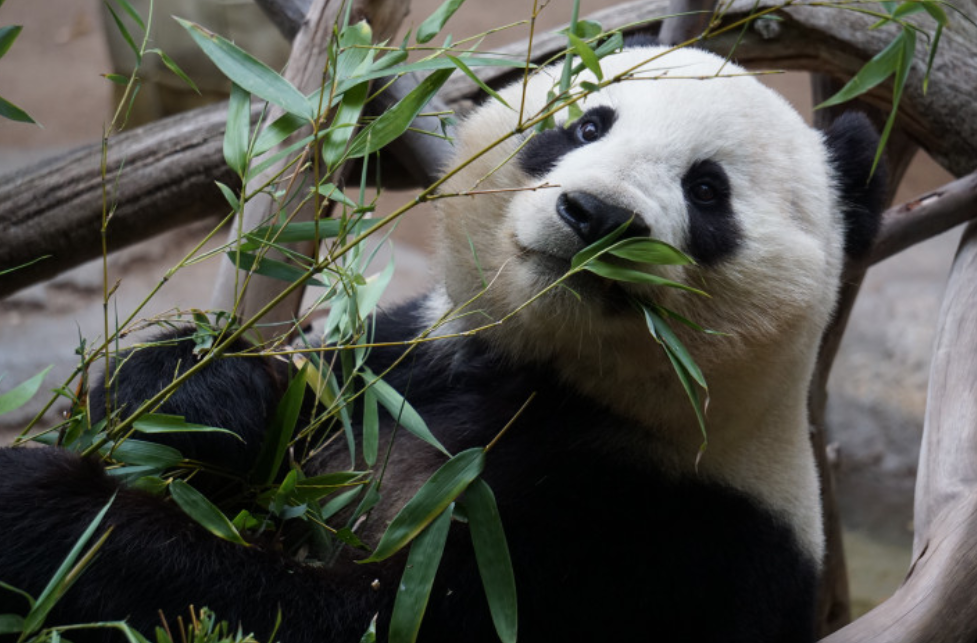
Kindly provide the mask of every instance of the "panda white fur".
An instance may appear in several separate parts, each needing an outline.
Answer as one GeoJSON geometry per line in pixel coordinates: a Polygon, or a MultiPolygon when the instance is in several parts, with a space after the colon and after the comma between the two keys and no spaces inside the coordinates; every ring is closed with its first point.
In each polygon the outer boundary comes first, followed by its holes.
{"type": "MultiPolygon", "coordinates": [[[[855,256],[871,245],[881,207],[881,178],[868,175],[876,137],[864,116],[845,116],[826,137],[809,128],[783,100],[736,66],[701,51],[637,47],[601,61],[605,78],[628,75],[584,99],[580,119],[536,134],[512,137],[454,175],[443,187],[444,193],[489,192],[441,199],[441,286],[421,300],[378,315],[375,342],[409,340],[490,284],[467,310],[438,331],[452,335],[503,317],[562,275],[576,251],[630,219],[628,234],[661,239],[692,255],[698,265],[653,268],[659,275],[706,289],[709,299],[667,288],[614,284],[589,275],[548,294],[496,329],[423,345],[387,376],[452,452],[488,443],[534,393],[535,397],[489,454],[485,477],[495,492],[513,556],[519,594],[520,640],[532,642],[622,640],[786,642],[813,641],[815,596],[823,549],[818,484],[808,437],[806,396],[820,337],[833,312],[845,252],[855,256]],[[702,436],[676,375],[628,298],[648,298],[724,335],[677,330],[709,381],[708,449],[696,464],[702,436]]],[[[82,528],[113,492],[119,495],[107,520],[116,527],[97,560],[51,614],[55,622],[126,618],[148,632],[162,609],[174,619],[190,605],[209,605],[222,617],[266,637],[282,607],[281,641],[357,641],[377,611],[382,635],[403,560],[374,567],[341,562],[327,571],[303,566],[256,547],[246,549],[215,539],[166,502],[119,486],[95,463],[55,449],[0,449],[0,580],[37,593],[82,528]]],[[[454,524],[420,640],[476,642],[496,640],[465,526],[454,524]]],[[[400,431],[377,508],[360,536],[373,542],[405,499],[443,461],[443,456],[400,431]]],[[[214,386],[246,381],[264,394],[227,405],[240,417],[266,415],[279,389],[273,370],[253,374],[255,359],[202,375],[190,383],[195,395],[171,401],[170,411],[193,417],[214,386]]],[[[457,160],[468,158],[515,129],[519,112],[491,101],[478,109],[457,128],[457,160]]],[[[123,365],[118,405],[147,398],[159,372],[173,372],[189,348],[134,352],[123,365]]],[[[501,94],[530,115],[541,110],[558,71],[534,75],[523,97],[519,83],[501,94]]],[[[380,373],[400,356],[402,348],[374,349],[368,365],[380,373]]],[[[321,470],[347,466],[345,451],[322,455],[321,470]]],[[[21,608],[12,595],[0,591],[0,614],[21,608]]],[[[384,419],[385,440],[394,422],[384,419]]]]}

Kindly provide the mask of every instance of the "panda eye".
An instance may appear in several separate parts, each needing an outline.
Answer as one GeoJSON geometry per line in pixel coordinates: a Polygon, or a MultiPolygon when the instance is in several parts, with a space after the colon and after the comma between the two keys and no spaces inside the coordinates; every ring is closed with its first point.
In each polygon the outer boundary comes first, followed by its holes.
{"type": "Polygon", "coordinates": [[[715,202],[718,197],[718,190],[710,182],[701,181],[690,187],[690,196],[699,203],[708,204],[715,202]]]}
{"type": "Polygon", "coordinates": [[[602,132],[599,124],[592,120],[585,120],[578,124],[576,131],[577,138],[582,143],[590,143],[595,141],[600,138],[602,132]]]}

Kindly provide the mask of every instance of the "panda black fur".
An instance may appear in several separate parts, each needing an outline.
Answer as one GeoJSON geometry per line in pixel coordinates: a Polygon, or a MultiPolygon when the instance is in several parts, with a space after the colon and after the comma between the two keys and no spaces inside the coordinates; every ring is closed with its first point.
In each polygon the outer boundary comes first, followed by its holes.
{"type": "MultiPolygon", "coordinates": [[[[682,50],[653,61],[587,99],[577,122],[542,132],[518,152],[516,139],[490,151],[446,183],[445,193],[484,190],[490,194],[441,200],[442,283],[430,296],[377,316],[376,343],[410,340],[491,281],[476,305],[483,315],[458,316],[441,330],[448,335],[505,315],[568,270],[570,257],[592,240],[630,218],[629,235],[652,235],[692,254],[699,266],[655,268],[664,277],[705,287],[709,300],[676,291],[609,284],[594,276],[571,281],[576,294],[556,290],[493,331],[421,345],[385,378],[413,404],[450,452],[487,444],[535,392],[533,400],[489,454],[485,477],[496,494],[514,563],[519,595],[520,640],[533,642],[619,640],[797,642],[813,640],[815,594],[823,550],[818,486],[808,440],[806,396],[819,340],[834,307],[845,252],[865,252],[874,236],[881,207],[881,178],[868,179],[875,134],[862,116],[846,117],[826,139],[806,126],[785,102],[737,67],[700,51],[682,50]],[[710,383],[709,448],[696,466],[701,438],[687,399],[664,355],[626,302],[626,295],[645,296],[727,336],[679,332],[710,383]],[[547,189],[492,192],[547,184],[547,189]]],[[[116,528],[94,565],[62,599],[51,619],[57,622],[126,618],[148,632],[162,610],[173,618],[203,604],[262,639],[272,630],[277,605],[285,615],[278,638],[284,642],[357,641],[375,613],[380,613],[381,640],[404,559],[362,567],[344,560],[326,571],[290,562],[273,553],[219,541],[161,499],[122,487],[94,463],[54,449],[0,451],[0,579],[36,595],[84,526],[114,492],[120,494],[106,520],[116,528]]],[[[421,633],[422,641],[495,641],[466,527],[454,524],[421,633]]],[[[383,500],[359,536],[373,543],[395,512],[444,457],[401,431],[381,488],[383,500]]],[[[464,159],[514,129],[517,113],[494,102],[481,107],[458,128],[457,159],[464,159]]],[[[605,78],[627,71],[664,50],[639,47],[603,60],[605,78]]],[[[534,76],[526,93],[526,114],[541,108],[556,72],[534,76]]],[[[198,406],[214,405],[202,380],[175,411],[196,422],[198,406]]],[[[381,373],[401,355],[398,347],[373,350],[369,368],[381,373]]],[[[322,471],[348,465],[342,447],[321,456],[322,471]]],[[[160,372],[176,372],[177,352],[159,348],[160,372]]],[[[20,599],[0,590],[0,613],[20,610],[20,599]]],[[[119,386],[140,386],[158,374],[133,371],[119,386]]],[[[510,105],[520,104],[519,86],[502,92],[510,105]]],[[[231,368],[217,380],[252,377],[231,368]]],[[[383,419],[382,440],[390,439],[393,421],[383,419]]],[[[222,425],[236,429],[235,408],[222,425]]]]}

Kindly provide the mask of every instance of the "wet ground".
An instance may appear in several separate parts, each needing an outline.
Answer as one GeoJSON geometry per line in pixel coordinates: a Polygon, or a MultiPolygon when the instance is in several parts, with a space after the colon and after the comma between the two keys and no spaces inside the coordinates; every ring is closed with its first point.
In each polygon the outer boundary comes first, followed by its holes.
{"type": "MultiPolygon", "coordinates": [[[[929,359],[945,277],[955,249],[957,232],[952,232],[879,265],[869,274],[836,365],[830,387],[829,417],[838,454],[839,495],[846,523],[846,540],[856,609],[863,611],[885,598],[899,583],[908,563],[912,534],[912,490],[924,409],[929,359]]],[[[0,24],[23,24],[25,29],[17,43],[0,62],[0,94],[27,110],[43,124],[43,128],[0,121],[0,177],[71,147],[99,139],[111,111],[113,88],[99,75],[112,70],[98,0],[9,2],[0,9],[0,24]]],[[[100,336],[103,321],[101,265],[93,262],[0,302],[0,392],[54,364],[46,384],[53,387],[70,373],[79,336],[100,336]]],[[[113,255],[109,261],[111,280],[123,279],[109,315],[124,314],[182,257],[189,242],[211,223],[172,232],[113,255]]],[[[399,270],[390,298],[402,300],[424,289],[428,279],[427,251],[429,215],[422,211],[408,219],[399,233],[396,253],[399,270]]],[[[207,306],[215,263],[180,272],[149,305],[147,315],[175,307],[207,306]]],[[[522,18],[524,0],[498,0],[473,5],[453,19],[454,34],[474,33],[499,20],[522,18]]],[[[923,157],[915,162],[899,196],[904,199],[946,182],[947,176],[923,157]]],[[[40,407],[36,403],[0,419],[0,441],[9,440],[40,407]]],[[[777,80],[778,86],[800,105],[809,108],[805,78],[794,75],[777,80]]],[[[415,1],[414,25],[438,1],[415,1]]],[[[561,8],[553,3],[547,25],[559,23],[561,8]]],[[[142,108],[148,117],[159,104],[158,98],[142,108]]],[[[184,3],[187,11],[199,10],[203,3],[184,3]]],[[[585,11],[611,3],[583,3],[585,11]]],[[[406,196],[398,195],[385,202],[399,204],[406,196]]],[[[262,46],[275,48],[268,35],[262,46]]]]}

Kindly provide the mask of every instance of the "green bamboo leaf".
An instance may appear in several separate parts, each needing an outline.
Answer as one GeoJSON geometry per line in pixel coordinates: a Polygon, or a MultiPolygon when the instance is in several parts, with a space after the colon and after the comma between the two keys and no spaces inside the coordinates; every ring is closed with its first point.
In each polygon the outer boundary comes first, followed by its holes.
{"type": "Polygon", "coordinates": [[[164,469],[172,467],[182,462],[183,457],[180,451],[171,446],[130,438],[118,443],[110,443],[102,447],[99,452],[104,456],[111,452],[114,459],[129,465],[148,466],[158,469],[164,469]]]}
{"type": "Polygon", "coordinates": [[[605,263],[598,260],[593,260],[584,267],[584,269],[610,280],[644,284],[675,288],[703,296],[709,296],[703,291],[696,288],[641,271],[605,263]]]}
{"type": "Polygon", "coordinates": [[[329,199],[350,208],[357,209],[357,204],[346,196],[339,187],[332,183],[328,182],[327,183],[321,184],[316,188],[319,193],[329,199]]]}
{"type": "Polygon", "coordinates": [[[630,238],[618,242],[608,249],[607,253],[621,258],[640,263],[659,265],[684,265],[695,264],[692,259],[676,248],[664,242],[648,238],[630,238]]]}
{"type": "Polygon", "coordinates": [[[381,149],[404,133],[414,120],[452,73],[453,69],[446,69],[433,72],[423,80],[406,96],[391,107],[358,134],[351,143],[347,157],[352,159],[362,157],[381,149]]]}
{"type": "MultiPolygon", "coordinates": [[[[239,269],[253,272],[257,274],[291,283],[305,278],[307,271],[296,266],[264,257],[260,258],[249,252],[239,252],[235,250],[230,250],[226,254],[232,263],[237,262],[239,269]]],[[[307,279],[306,283],[323,287],[328,286],[323,282],[315,277],[307,279]]]]}
{"type": "Polygon", "coordinates": [[[237,175],[243,177],[247,170],[250,121],[250,94],[235,83],[232,83],[228,105],[226,127],[223,142],[223,152],[226,163],[237,175]]]}
{"type": "Polygon", "coordinates": [[[101,75],[104,78],[115,84],[122,86],[127,86],[129,83],[129,77],[121,74],[113,73],[106,73],[101,75]]]}
{"type": "Polygon", "coordinates": [[[900,58],[904,52],[906,31],[903,31],[884,49],[877,54],[837,93],[832,97],[818,105],[814,109],[820,109],[843,103],[863,94],[883,82],[897,70],[900,58]]]}
{"type": "Polygon", "coordinates": [[[137,432],[148,434],[163,434],[189,432],[216,433],[222,433],[230,435],[243,442],[243,438],[235,432],[228,429],[186,422],[183,416],[158,413],[150,413],[142,416],[134,422],[133,427],[137,432]]]}
{"type": "Polygon", "coordinates": [[[445,546],[450,528],[453,505],[450,505],[418,535],[411,547],[407,562],[398,588],[389,624],[389,643],[415,643],[429,599],[435,577],[445,546]]]}
{"type": "Polygon", "coordinates": [[[935,57],[942,34],[944,24],[938,24],[933,37],[928,58],[922,86],[924,96],[928,91],[928,86],[932,68],[935,58],[935,57]]]}
{"type": "Polygon", "coordinates": [[[413,539],[452,503],[484,469],[485,458],[483,448],[474,448],[462,452],[453,457],[440,467],[421,488],[404,506],[391,522],[372,555],[361,562],[376,562],[390,557],[413,539]]]}
{"type": "Polygon", "coordinates": [[[362,427],[363,435],[362,440],[364,461],[371,467],[375,464],[378,452],[379,432],[379,427],[378,404],[375,392],[372,388],[368,388],[364,393],[363,400],[363,420],[362,427]]]}
{"type": "Polygon", "coordinates": [[[294,433],[303,402],[306,385],[306,373],[310,362],[306,362],[290,382],[285,393],[279,402],[270,428],[265,434],[251,478],[259,484],[271,484],[280,470],[294,433]]]}
{"type": "Polygon", "coordinates": [[[369,84],[364,82],[351,88],[345,92],[322,147],[323,160],[329,168],[335,167],[342,159],[348,144],[354,133],[368,95],[369,84]]]}
{"type": "Polygon", "coordinates": [[[653,329],[653,335],[669,348],[669,349],[682,364],[685,369],[696,383],[704,389],[708,388],[703,374],[688,351],[662,316],[648,306],[642,306],[649,329],[653,329]]]}
{"type": "Polygon", "coordinates": [[[230,187],[218,181],[214,181],[233,211],[238,212],[241,206],[238,196],[230,187]]]}
{"type": "Polygon", "coordinates": [[[477,563],[496,631],[502,643],[515,643],[517,638],[518,613],[515,577],[503,527],[494,495],[488,484],[479,477],[467,488],[463,504],[467,514],[477,563]]]}
{"type": "Polygon", "coordinates": [[[378,219],[361,219],[357,221],[351,221],[339,219],[321,219],[313,222],[297,222],[258,227],[245,235],[246,240],[241,246],[241,250],[248,252],[258,249],[272,241],[278,244],[317,240],[335,237],[344,231],[348,234],[357,234],[367,229],[376,223],[378,219]]]}
{"type": "Polygon", "coordinates": [[[505,106],[512,109],[510,105],[494,90],[490,87],[480,78],[459,58],[449,54],[445,54],[449,60],[454,63],[456,67],[460,70],[467,76],[479,87],[486,93],[505,106]]]}
{"type": "Polygon", "coordinates": [[[23,617],[13,614],[2,614],[0,617],[0,634],[18,634],[22,632],[25,624],[23,617]]]}
{"type": "MultiPolygon", "coordinates": [[[[940,3],[928,0],[922,0],[920,3],[927,12],[937,23],[940,28],[944,27],[949,23],[948,16],[940,5],[940,3]]],[[[938,33],[940,30],[938,27],[938,33]]]]}
{"type": "Polygon", "coordinates": [[[442,29],[446,23],[463,3],[465,0],[445,0],[432,14],[425,19],[417,29],[416,40],[417,44],[423,44],[428,42],[434,38],[442,29]]]}
{"type": "Polygon", "coordinates": [[[22,30],[22,26],[18,25],[12,25],[10,26],[0,27],[0,59],[4,56],[10,48],[22,30]]]}
{"type": "Polygon", "coordinates": [[[578,20],[574,26],[573,34],[582,39],[590,39],[599,35],[603,30],[602,26],[599,22],[590,20],[578,20]]]}
{"type": "Polygon", "coordinates": [[[142,53],[139,46],[137,46],[134,40],[126,27],[118,15],[108,2],[104,2],[104,5],[112,17],[120,34],[133,52],[136,58],[136,67],[142,64],[142,53]]]}
{"type": "Polygon", "coordinates": [[[189,76],[184,72],[172,58],[160,49],[155,48],[147,51],[147,53],[153,53],[159,56],[164,65],[198,95],[201,93],[199,89],[189,76]]]}
{"type": "MultiPolygon", "coordinates": [[[[0,590],[3,590],[11,592],[20,596],[25,600],[31,609],[36,603],[33,597],[28,593],[20,589],[2,581],[0,581],[0,590]]],[[[2,6],[2,2],[0,2],[0,6],[2,6]]]]}
{"type": "Polygon", "coordinates": [[[630,224],[630,221],[621,225],[597,241],[584,248],[575,254],[571,261],[571,269],[576,269],[591,261],[596,257],[607,251],[625,231],[630,224]]]}
{"type": "Polygon", "coordinates": [[[52,366],[48,367],[0,396],[0,415],[10,412],[22,406],[30,400],[38,391],[47,373],[51,370],[52,366]]]}
{"type": "Polygon", "coordinates": [[[176,479],[170,483],[170,492],[174,500],[186,514],[211,533],[220,538],[246,547],[250,546],[243,538],[228,518],[201,493],[182,480],[176,479]]]}
{"type": "Polygon", "coordinates": [[[371,47],[372,41],[372,30],[366,21],[361,21],[342,30],[340,37],[340,53],[337,63],[336,78],[352,78],[371,69],[375,50],[371,47]]]}
{"type": "MultiPolygon", "coordinates": [[[[659,323],[660,317],[647,307],[642,305],[642,309],[645,313],[646,322],[650,332],[663,348],[692,406],[704,440],[703,448],[708,440],[703,407],[696,384],[695,376],[689,372],[686,364],[679,356],[674,353],[673,349],[665,339],[662,330],[666,328],[671,330],[663,320],[659,323]]],[[[698,373],[698,367],[691,361],[698,373]]],[[[698,376],[704,381],[700,371],[698,376]]]]}
{"type": "Polygon", "coordinates": [[[893,95],[891,108],[882,132],[870,172],[874,173],[879,163],[895,122],[902,93],[907,81],[915,51],[915,34],[908,29],[904,29],[892,43],[898,43],[900,47],[895,64],[895,77],[893,85],[893,95]]]}
{"type": "Polygon", "coordinates": [[[401,63],[408,59],[409,55],[405,49],[400,49],[389,51],[384,55],[374,61],[370,71],[373,73],[388,69],[393,66],[401,63]]]}
{"type": "Polygon", "coordinates": [[[264,153],[280,143],[306,125],[308,121],[289,113],[285,113],[272,122],[268,124],[263,128],[254,145],[254,153],[256,156],[264,153]]]}
{"type": "Polygon", "coordinates": [[[280,107],[286,111],[309,121],[315,117],[315,110],[303,94],[284,78],[266,65],[229,41],[197,24],[178,18],[174,18],[183,26],[209,59],[232,81],[252,94],[280,107]]]}
{"type": "MultiPolygon", "coordinates": [[[[48,614],[63,594],[70,588],[80,575],[80,570],[76,569],[76,563],[81,555],[83,550],[98,528],[115,499],[114,494],[96,515],[74,545],[30,609],[24,620],[22,632],[29,635],[37,631],[42,625],[48,614]]],[[[105,537],[110,534],[107,530],[82,560],[83,564],[104,541],[105,537]]]]}
{"type": "Polygon", "coordinates": [[[598,81],[603,81],[603,75],[597,55],[591,47],[583,40],[579,37],[569,32],[567,36],[575,53],[579,56],[584,65],[595,75],[598,81]]]}
{"type": "Polygon", "coordinates": [[[366,368],[363,375],[368,387],[373,389],[379,402],[397,422],[412,434],[434,447],[446,455],[450,456],[449,452],[431,432],[422,418],[403,396],[392,387],[366,368]]]}
{"type": "Polygon", "coordinates": [[[366,319],[375,309],[391,280],[394,273],[395,264],[392,256],[384,270],[379,273],[372,275],[367,279],[366,283],[356,290],[356,295],[357,311],[360,319],[366,319]]]}
{"type": "Polygon", "coordinates": [[[127,0],[115,0],[123,9],[144,32],[146,28],[145,23],[140,15],[127,0]]]}
{"type": "Polygon", "coordinates": [[[352,486],[359,487],[364,485],[363,472],[336,472],[299,480],[295,483],[294,496],[297,501],[308,504],[318,504],[325,497],[341,489],[348,489],[352,486]]]}
{"type": "Polygon", "coordinates": [[[12,103],[1,97],[0,98],[0,116],[16,122],[35,123],[35,121],[23,110],[12,103]]]}

